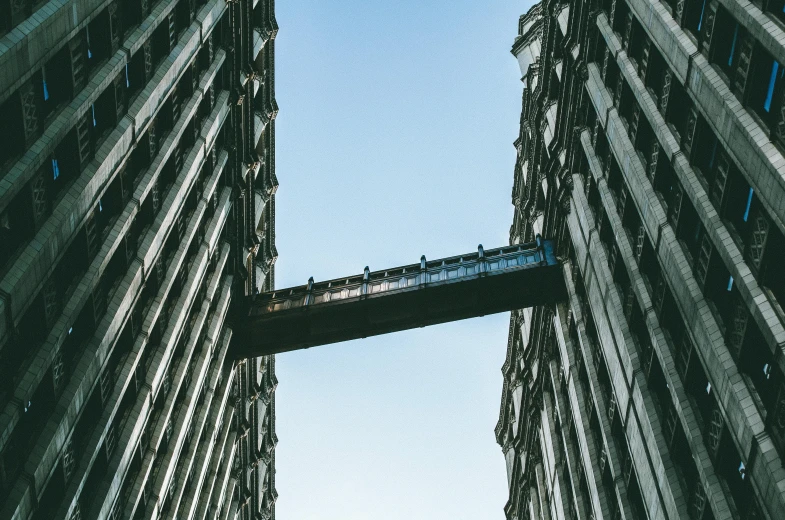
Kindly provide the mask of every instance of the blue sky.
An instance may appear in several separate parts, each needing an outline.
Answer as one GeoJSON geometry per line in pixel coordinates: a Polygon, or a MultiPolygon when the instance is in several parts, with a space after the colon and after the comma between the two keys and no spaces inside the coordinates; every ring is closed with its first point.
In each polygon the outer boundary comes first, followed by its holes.
{"type": "MultiPolygon", "coordinates": [[[[277,172],[280,183],[276,206],[278,260],[275,281],[279,288],[361,272],[366,264],[373,270],[418,262],[421,253],[432,259],[473,251],[481,242],[487,249],[506,244],[513,212],[510,199],[521,95],[520,72],[509,50],[517,30],[517,19],[531,3],[495,0],[469,1],[286,0],[277,2],[276,94],[280,110],[276,124],[277,172]]],[[[498,417],[508,318],[507,313],[281,355],[277,359],[277,513],[279,520],[501,519],[507,495],[504,461],[492,433],[498,417]]]]}

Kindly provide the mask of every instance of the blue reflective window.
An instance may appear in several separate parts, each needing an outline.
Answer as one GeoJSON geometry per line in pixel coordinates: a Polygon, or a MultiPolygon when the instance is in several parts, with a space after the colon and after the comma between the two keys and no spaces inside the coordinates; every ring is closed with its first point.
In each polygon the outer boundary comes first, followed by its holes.
{"type": "Polygon", "coordinates": [[[95,115],[95,104],[91,105],[92,119],[93,125],[94,127],[97,126],[97,123],[95,115]]]}
{"type": "Polygon", "coordinates": [[[733,280],[734,282],[733,276],[730,276],[728,281],[727,290],[727,291],[731,291],[733,286],[733,280]]]}
{"type": "Polygon", "coordinates": [[[130,88],[130,84],[129,73],[128,64],[126,64],[125,67],[125,71],[126,87],[129,88],[130,88]]]}
{"type": "Polygon", "coordinates": [[[60,174],[59,166],[58,161],[57,159],[52,159],[51,164],[52,162],[52,166],[53,180],[57,180],[60,174]]]}
{"type": "Polygon", "coordinates": [[[43,95],[44,101],[47,101],[49,99],[49,95],[47,83],[45,79],[44,78],[42,82],[43,84],[43,95]]]}
{"type": "Polygon", "coordinates": [[[751,204],[753,197],[753,188],[750,187],[749,190],[746,206],[745,211],[743,217],[743,221],[747,223],[748,220],[751,204]]]}
{"type": "Polygon", "coordinates": [[[764,103],[764,109],[766,112],[770,112],[773,97],[776,85],[779,79],[782,79],[785,72],[785,67],[780,67],[780,65],[777,61],[773,61],[772,68],[768,88],[766,97],[764,103]]]}
{"type": "Polygon", "coordinates": [[[87,55],[88,59],[92,58],[92,53],[90,47],[90,43],[89,26],[85,28],[86,39],[87,45],[87,55]]]}
{"type": "Polygon", "coordinates": [[[705,9],[707,1],[708,0],[703,0],[702,6],[701,13],[698,25],[698,31],[700,31],[702,26],[702,24],[704,17],[705,9]]]}
{"type": "Polygon", "coordinates": [[[738,37],[739,27],[738,23],[736,23],[735,26],[733,38],[730,53],[728,59],[728,66],[731,66],[733,62],[733,58],[735,51],[737,41],[738,37]]]}

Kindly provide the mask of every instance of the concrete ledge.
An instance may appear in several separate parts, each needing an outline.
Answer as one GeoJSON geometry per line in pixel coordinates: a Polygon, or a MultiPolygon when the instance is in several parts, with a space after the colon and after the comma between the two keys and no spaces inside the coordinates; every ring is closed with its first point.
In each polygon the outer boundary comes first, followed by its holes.
{"type": "MultiPolygon", "coordinates": [[[[543,465],[546,472],[546,479],[548,483],[548,488],[552,491],[550,507],[554,517],[559,518],[567,518],[567,513],[570,509],[570,503],[573,503],[573,488],[568,485],[563,476],[564,469],[572,476],[574,472],[574,467],[568,454],[555,431],[554,414],[558,415],[558,406],[553,401],[555,396],[543,391],[543,408],[540,412],[540,427],[541,433],[540,438],[542,442],[543,465]]],[[[550,365],[546,363],[541,369],[547,371],[543,376],[547,382],[550,365]]]]}
{"type": "MultiPolygon", "coordinates": [[[[222,460],[223,462],[220,466],[216,466],[214,470],[216,474],[211,494],[203,495],[200,500],[206,498],[205,502],[200,502],[200,513],[197,517],[205,518],[207,508],[212,507],[213,511],[219,510],[222,506],[223,501],[228,495],[227,490],[230,486],[231,470],[236,452],[237,445],[235,441],[236,439],[236,432],[230,432],[226,439],[222,454],[216,463],[222,460]]],[[[232,415],[236,412],[232,408],[232,415]]],[[[236,372],[233,368],[232,373],[236,372]]]]}
{"type": "MultiPolygon", "coordinates": [[[[132,448],[130,452],[126,449],[119,458],[115,457],[111,463],[115,470],[113,474],[115,479],[124,476],[131,461],[133,448],[135,448],[143,431],[147,431],[150,436],[150,446],[155,445],[148,424],[148,413],[140,413],[144,407],[149,410],[152,406],[153,396],[157,394],[151,384],[137,397],[135,408],[141,409],[139,414],[132,414],[136,419],[130,430],[126,429],[121,434],[127,438],[126,445],[132,448]]],[[[188,237],[184,237],[181,245],[156,299],[148,311],[147,324],[152,314],[159,315],[165,299],[174,282],[177,272],[181,269],[186,256],[189,244],[196,234],[192,232],[188,237]]],[[[139,361],[138,357],[142,350],[147,347],[148,328],[144,328],[133,351],[139,353],[135,357],[131,356],[126,361],[125,372],[132,374],[139,361]]],[[[180,296],[180,300],[193,301],[193,295],[202,281],[203,269],[195,268],[189,272],[189,288],[180,296]]],[[[94,505],[94,509],[102,509],[111,508],[122,480],[118,482],[103,483],[110,486],[103,495],[105,502],[100,505],[94,505]]],[[[177,320],[174,316],[167,328],[168,337],[176,339],[182,331],[185,318],[177,320]]],[[[71,502],[68,506],[68,511],[72,510],[84,483],[76,478],[68,490],[71,495],[71,502]]],[[[202,202],[202,211],[196,210],[188,227],[195,231],[197,224],[203,216],[204,207],[202,202]]],[[[124,390],[117,384],[113,395],[119,400],[124,390]]],[[[173,352],[176,342],[172,340],[165,344],[166,350],[173,352]]],[[[189,311],[190,305],[184,305],[178,313],[183,316],[189,311]]],[[[201,260],[193,260],[206,266],[206,257],[201,260]]],[[[145,377],[149,384],[152,370],[145,377]]],[[[161,429],[165,423],[160,421],[157,424],[161,429]]],[[[202,256],[207,254],[206,248],[202,248],[202,256]]],[[[197,335],[192,338],[192,344],[199,337],[197,335]]],[[[85,468],[84,479],[90,468],[85,468]]],[[[170,397],[174,398],[177,392],[173,391],[170,397]]],[[[63,519],[68,518],[63,510],[63,519]]],[[[108,416],[110,423],[112,418],[108,416]]]]}
{"type": "Polygon", "coordinates": [[[701,54],[693,59],[691,72],[686,86],[692,100],[747,180],[753,187],[759,199],[781,232],[785,234],[785,157],[770,140],[768,129],[762,128],[732,93],[720,76],[701,54]]]}
{"type": "MultiPolygon", "coordinates": [[[[562,356],[562,366],[565,366],[564,360],[568,360],[567,393],[567,401],[570,413],[576,426],[575,430],[580,447],[579,454],[582,458],[582,464],[585,472],[589,490],[589,498],[592,504],[592,510],[610,513],[610,499],[606,494],[599,469],[599,455],[596,448],[598,442],[592,429],[584,405],[591,397],[590,393],[586,392],[577,375],[579,361],[574,353],[580,347],[571,341],[568,326],[565,307],[557,304],[554,316],[554,326],[557,331],[556,337],[562,356]]],[[[567,286],[571,285],[571,269],[569,265],[564,264],[564,273],[567,286]]],[[[574,288],[568,287],[568,294],[574,297],[574,288]]],[[[561,424],[565,424],[563,417],[561,424]]]]}
{"type": "MultiPolygon", "coordinates": [[[[192,493],[188,511],[197,511],[195,519],[204,519],[218,478],[219,464],[222,460],[229,460],[232,455],[225,455],[231,452],[235,436],[232,432],[231,423],[234,416],[234,408],[231,403],[227,403],[225,414],[222,409],[219,414],[223,413],[223,417],[216,423],[222,425],[221,429],[215,429],[211,440],[214,445],[212,455],[207,464],[206,473],[202,486],[201,493],[192,493]]],[[[228,364],[229,370],[229,382],[234,379],[235,371],[231,364],[228,364]]]]}
{"type": "Polygon", "coordinates": [[[59,111],[52,121],[44,130],[41,135],[13,166],[2,177],[0,184],[0,208],[6,208],[20,191],[49,159],[57,147],[84,114],[88,111],[90,107],[109,86],[117,75],[121,73],[127,61],[125,51],[121,49],[95,74],[88,81],[87,85],[72,101],[59,111]]]}

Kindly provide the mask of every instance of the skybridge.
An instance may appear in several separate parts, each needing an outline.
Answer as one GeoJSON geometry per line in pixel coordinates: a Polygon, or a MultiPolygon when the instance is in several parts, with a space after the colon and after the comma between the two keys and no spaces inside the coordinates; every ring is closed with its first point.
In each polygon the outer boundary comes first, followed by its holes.
{"type": "Polygon", "coordinates": [[[488,250],[480,246],[476,251],[462,255],[429,261],[423,256],[417,264],[370,272],[367,266],[362,274],[315,283],[312,277],[306,285],[257,294],[233,325],[233,352],[236,359],[274,354],[507,311],[551,303],[563,299],[565,291],[561,268],[555,256],[553,241],[538,238],[537,242],[488,250]]]}

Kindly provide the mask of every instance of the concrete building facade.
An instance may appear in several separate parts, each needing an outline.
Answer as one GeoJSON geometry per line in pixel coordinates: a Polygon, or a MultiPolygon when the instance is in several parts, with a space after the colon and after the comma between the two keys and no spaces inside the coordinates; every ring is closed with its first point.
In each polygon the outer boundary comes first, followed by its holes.
{"type": "Polygon", "coordinates": [[[0,519],[135,519],[139,518],[272,519],[275,511],[275,370],[273,357],[234,361],[227,354],[233,331],[225,319],[238,300],[274,286],[275,238],[275,127],[274,46],[277,29],[273,0],[3,0],[0,4],[0,519]]]}
{"type": "Polygon", "coordinates": [[[512,312],[500,414],[496,435],[506,460],[509,488],[507,519],[785,519],[785,313],[785,4],[780,0],[594,0],[583,2],[541,1],[522,17],[512,51],[520,63],[523,84],[522,109],[512,200],[516,210],[509,241],[514,244],[530,241],[536,234],[556,239],[569,296],[563,304],[512,312]]]}

